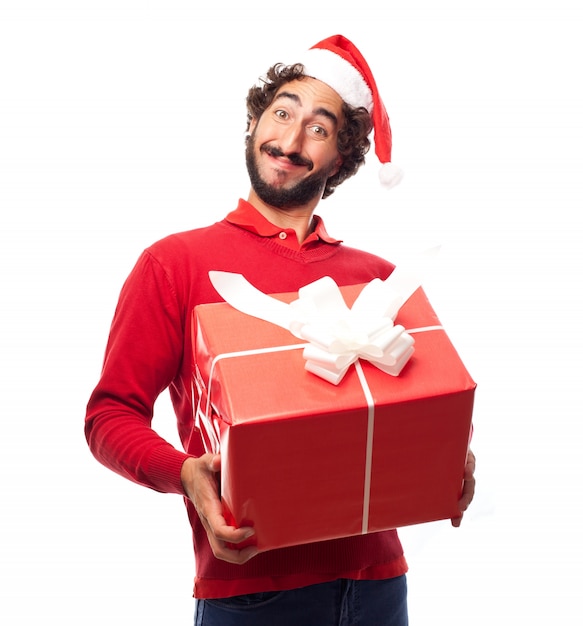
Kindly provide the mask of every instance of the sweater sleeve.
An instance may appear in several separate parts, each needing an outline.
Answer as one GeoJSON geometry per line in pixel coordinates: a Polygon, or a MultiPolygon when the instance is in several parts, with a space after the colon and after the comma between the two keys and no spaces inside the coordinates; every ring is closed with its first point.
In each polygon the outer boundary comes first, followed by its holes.
{"type": "Polygon", "coordinates": [[[145,250],[123,286],[112,323],[100,379],[89,400],[85,423],[85,433],[90,449],[99,462],[126,478],[160,492],[184,494],[180,478],[181,467],[187,456],[160,437],[151,427],[155,400],[177,375],[183,356],[184,334],[184,316],[175,289],[165,271],[149,252],[145,250]]]}

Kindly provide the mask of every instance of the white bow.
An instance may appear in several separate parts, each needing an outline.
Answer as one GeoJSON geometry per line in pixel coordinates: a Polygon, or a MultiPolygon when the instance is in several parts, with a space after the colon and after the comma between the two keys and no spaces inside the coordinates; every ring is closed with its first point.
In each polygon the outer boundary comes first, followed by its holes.
{"type": "Polygon", "coordinates": [[[366,284],[350,309],[346,304],[339,288],[332,278],[324,277],[301,288],[298,293],[298,299],[288,304],[267,295],[254,287],[240,274],[215,271],[208,272],[210,279],[217,292],[232,306],[242,312],[275,324],[288,330],[296,336],[309,342],[303,353],[307,370],[334,384],[340,382],[351,365],[359,359],[365,359],[386,373],[397,377],[414,352],[414,340],[400,324],[393,324],[399,309],[420,285],[418,273],[405,269],[396,268],[386,281],[376,279],[366,284]]]}
{"type": "Polygon", "coordinates": [[[293,315],[288,329],[296,336],[309,342],[303,353],[307,370],[334,384],[338,384],[352,364],[360,358],[367,360],[382,370],[394,376],[398,375],[413,352],[414,339],[406,332],[403,326],[394,324],[390,311],[396,313],[400,307],[399,298],[395,297],[388,303],[384,314],[362,305],[365,300],[359,301],[361,296],[356,300],[352,308],[348,308],[336,283],[330,277],[325,277],[300,289],[297,300],[289,305],[293,315]]]}

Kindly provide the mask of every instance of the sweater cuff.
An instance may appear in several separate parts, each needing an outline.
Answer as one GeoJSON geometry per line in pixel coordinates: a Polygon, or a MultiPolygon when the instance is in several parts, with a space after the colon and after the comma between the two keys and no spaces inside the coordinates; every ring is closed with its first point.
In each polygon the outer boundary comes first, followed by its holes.
{"type": "Polygon", "coordinates": [[[165,446],[154,451],[150,459],[148,475],[149,481],[153,484],[155,489],[164,493],[174,493],[187,497],[181,481],[181,468],[186,459],[192,456],[178,450],[170,446],[165,446]]]}

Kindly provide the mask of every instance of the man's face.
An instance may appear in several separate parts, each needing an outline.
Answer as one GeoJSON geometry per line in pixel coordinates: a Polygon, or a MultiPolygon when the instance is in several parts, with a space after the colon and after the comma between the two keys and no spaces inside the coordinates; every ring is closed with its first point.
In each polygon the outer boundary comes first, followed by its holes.
{"type": "Polygon", "coordinates": [[[288,83],[281,87],[270,106],[264,111],[259,120],[253,120],[250,127],[251,132],[246,151],[246,160],[252,187],[262,201],[269,205],[282,209],[298,208],[321,198],[327,179],[338,171],[341,161],[337,148],[338,129],[343,124],[342,101],[337,93],[321,81],[307,78],[288,83]]]}

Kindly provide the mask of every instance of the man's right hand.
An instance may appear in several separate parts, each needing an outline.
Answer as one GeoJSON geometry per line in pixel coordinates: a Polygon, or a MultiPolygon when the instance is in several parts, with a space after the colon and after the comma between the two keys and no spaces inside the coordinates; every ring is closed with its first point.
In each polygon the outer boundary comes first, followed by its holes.
{"type": "Polygon", "coordinates": [[[222,512],[222,507],[218,492],[218,473],[220,469],[220,455],[206,454],[198,458],[188,458],[184,463],[181,470],[181,479],[186,494],[193,504],[206,531],[211,548],[216,558],[232,563],[243,564],[257,554],[257,547],[249,546],[239,550],[227,547],[227,544],[238,544],[252,535],[254,531],[249,527],[236,528],[227,524],[222,512]]]}

